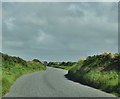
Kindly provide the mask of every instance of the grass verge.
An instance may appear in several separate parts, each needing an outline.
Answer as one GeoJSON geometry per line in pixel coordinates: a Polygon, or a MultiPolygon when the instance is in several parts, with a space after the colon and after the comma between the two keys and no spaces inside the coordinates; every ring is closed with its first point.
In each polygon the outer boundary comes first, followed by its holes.
{"type": "Polygon", "coordinates": [[[88,56],[85,60],[81,61],[80,61],[74,65],[74,67],[69,70],[67,75],[65,75],[67,78],[80,83],[86,85],[96,88],[101,90],[115,95],[120,97],[120,83],[119,79],[120,73],[120,65],[119,67],[120,54],[118,54],[104,53],[100,55],[88,56]]]}
{"type": "MultiPolygon", "coordinates": [[[[16,79],[25,74],[26,74],[38,71],[44,70],[46,69],[46,65],[45,67],[40,61],[33,61],[35,60],[31,61],[26,61],[18,57],[9,56],[6,54],[2,54],[1,52],[2,58],[2,78],[0,75],[0,77],[2,81],[2,96],[3,96],[8,92],[9,92],[10,87],[11,87],[16,80],[16,79]]],[[[1,85],[0,87],[1,89],[1,85]]]]}

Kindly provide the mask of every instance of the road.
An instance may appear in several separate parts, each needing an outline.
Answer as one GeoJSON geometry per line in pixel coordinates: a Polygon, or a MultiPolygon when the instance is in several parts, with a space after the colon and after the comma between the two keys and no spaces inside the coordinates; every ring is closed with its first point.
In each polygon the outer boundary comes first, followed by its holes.
{"type": "Polygon", "coordinates": [[[11,88],[9,93],[7,93],[5,97],[114,97],[113,95],[109,94],[93,88],[71,81],[64,77],[64,75],[68,72],[65,70],[54,68],[47,68],[47,70],[46,71],[31,73],[33,74],[28,74],[23,76],[16,80],[16,81],[11,88]]]}

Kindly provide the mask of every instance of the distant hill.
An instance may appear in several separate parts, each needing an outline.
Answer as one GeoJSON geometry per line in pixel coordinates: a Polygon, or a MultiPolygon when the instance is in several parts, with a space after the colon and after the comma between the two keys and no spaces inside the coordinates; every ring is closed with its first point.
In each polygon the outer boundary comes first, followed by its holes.
{"type": "Polygon", "coordinates": [[[50,67],[65,69],[68,70],[71,68],[72,68],[72,66],[77,62],[50,62],[46,65],[50,67]]]}
{"type": "Polygon", "coordinates": [[[113,54],[105,52],[106,53],[104,53],[100,55],[88,56],[85,60],[81,60],[79,61],[69,70],[67,75],[65,76],[70,79],[81,83],[87,85],[100,89],[109,93],[116,94],[114,95],[120,96],[120,82],[118,76],[120,76],[120,54],[113,54]]]}

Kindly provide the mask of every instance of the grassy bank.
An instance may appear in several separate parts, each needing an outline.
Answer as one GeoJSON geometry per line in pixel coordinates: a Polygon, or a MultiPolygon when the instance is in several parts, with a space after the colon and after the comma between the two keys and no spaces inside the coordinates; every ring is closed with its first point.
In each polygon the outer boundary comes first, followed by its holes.
{"type": "Polygon", "coordinates": [[[119,62],[120,58],[120,54],[102,53],[104,54],[91,56],[88,57],[84,60],[82,60],[78,62],[69,70],[67,75],[65,76],[68,78],[74,81],[76,81],[89,86],[102,90],[106,92],[111,93],[117,96],[120,96],[120,82],[118,76],[120,76],[120,65],[119,67],[120,60],[119,62]]]}
{"type": "Polygon", "coordinates": [[[36,59],[32,61],[26,61],[21,58],[17,57],[9,56],[10,55],[0,53],[2,56],[2,95],[5,95],[9,90],[11,86],[17,78],[24,74],[25,74],[37,71],[45,70],[46,68],[38,59],[36,62],[36,59]]]}

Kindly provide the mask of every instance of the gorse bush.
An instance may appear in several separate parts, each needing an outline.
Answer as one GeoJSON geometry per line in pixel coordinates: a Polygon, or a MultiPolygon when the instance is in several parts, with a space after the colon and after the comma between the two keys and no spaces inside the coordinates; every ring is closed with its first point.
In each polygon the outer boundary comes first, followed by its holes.
{"type": "Polygon", "coordinates": [[[84,60],[81,62],[80,60],[79,62],[75,64],[74,68],[72,68],[69,70],[67,75],[65,76],[68,77],[70,79],[81,83],[87,85],[94,87],[107,92],[115,94],[115,95],[120,96],[120,86],[118,76],[120,76],[120,69],[119,62],[120,64],[119,58],[120,60],[120,54],[102,53],[104,54],[99,55],[89,56],[84,60]]]}
{"type": "Polygon", "coordinates": [[[2,62],[1,60],[0,64],[2,64],[2,73],[3,71],[2,80],[2,95],[5,95],[9,90],[11,86],[17,78],[24,74],[33,72],[43,70],[47,69],[45,68],[47,67],[43,65],[39,60],[35,59],[32,61],[26,61],[21,58],[13,56],[10,56],[6,54],[0,53],[2,56],[2,62]]]}

